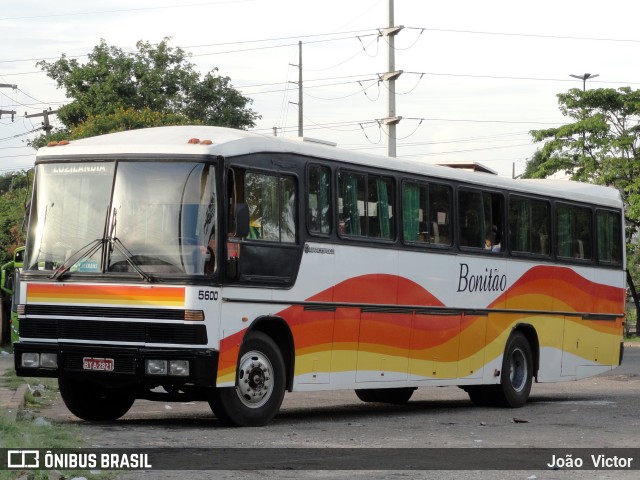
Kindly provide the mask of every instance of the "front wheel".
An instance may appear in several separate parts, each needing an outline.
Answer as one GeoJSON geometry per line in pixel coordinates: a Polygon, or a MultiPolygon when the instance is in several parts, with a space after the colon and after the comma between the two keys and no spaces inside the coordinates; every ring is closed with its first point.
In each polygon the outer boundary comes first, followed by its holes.
{"type": "Polygon", "coordinates": [[[241,347],[237,371],[236,386],[227,388],[216,388],[211,392],[209,403],[215,415],[226,424],[232,426],[262,426],[269,422],[278,412],[284,397],[286,381],[284,360],[279,349],[271,337],[261,332],[256,331],[248,334],[241,347]]]}
{"type": "Polygon", "coordinates": [[[135,400],[133,395],[121,388],[117,389],[111,389],[89,382],[81,381],[64,377],[59,378],[59,387],[61,396],[65,404],[71,413],[80,418],[87,421],[110,421],[118,419],[128,412],[135,400]]]}

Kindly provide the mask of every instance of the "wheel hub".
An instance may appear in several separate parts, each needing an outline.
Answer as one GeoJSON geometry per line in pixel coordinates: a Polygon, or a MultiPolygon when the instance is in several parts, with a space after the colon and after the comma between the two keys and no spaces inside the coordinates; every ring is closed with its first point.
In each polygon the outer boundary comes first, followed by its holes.
{"type": "Polygon", "coordinates": [[[521,349],[517,348],[512,353],[510,360],[510,382],[514,390],[518,392],[522,391],[525,387],[527,382],[527,363],[525,355],[521,349]]]}
{"type": "Polygon", "coordinates": [[[265,404],[270,397],[273,390],[273,368],[268,358],[260,352],[255,351],[251,351],[244,354],[241,359],[239,364],[237,392],[239,397],[243,404],[251,408],[258,408],[265,404]]]}

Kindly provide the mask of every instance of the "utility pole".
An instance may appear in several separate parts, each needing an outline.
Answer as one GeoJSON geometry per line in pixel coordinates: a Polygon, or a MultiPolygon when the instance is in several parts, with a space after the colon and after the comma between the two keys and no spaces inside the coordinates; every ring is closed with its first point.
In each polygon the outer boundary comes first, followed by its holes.
{"type": "MultiPolygon", "coordinates": [[[[297,65],[293,64],[289,64],[299,69],[298,82],[298,122],[298,136],[303,138],[303,82],[302,59],[302,43],[303,42],[299,41],[299,61],[297,65]]],[[[289,102],[295,104],[295,102],[289,102]]]]}
{"type": "Polygon", "coordinates": [[[382,123],[387,126],[388,156],[392,157],[396,157],[396,125],[401,121],[402,117],[396,115],[395,90],[395,81],[403,72],[402,70],[398,71],[395,70],[395,37],[404,27],[402,26],[396,27],[394,17],[394,0],[388,0],[388,27],[382,31],[382,35],[387,37],[388,49],[388,71],[382,76],[382,80],[386,83],[388,93],[387,112],[387,117],[382,119],[382,123]]]}
{"type": "MultiPolygon", "coordinates": [[[[16,111],[12,110],[4,110],[0,109],[0,118],[1,118],[3,114],[7,114],[11,115],[11,120],[13,123],[16,113],[16,111]]],[[[17,85],[13,84],[0,84],[0,88],[11,88],[15,90],[17,89],[17,85]]]]}
{"type": "Polygon", "coordinates": [[[53,127],[50,124],[49,119],[49,115],[55,114],[59,111],[57,110],[52,111],[51,109],[45,110],[41,113],[27,115],[25,111],[25,118],[43,117],[42,125],[46,135],[49,135],[53,127]]]}

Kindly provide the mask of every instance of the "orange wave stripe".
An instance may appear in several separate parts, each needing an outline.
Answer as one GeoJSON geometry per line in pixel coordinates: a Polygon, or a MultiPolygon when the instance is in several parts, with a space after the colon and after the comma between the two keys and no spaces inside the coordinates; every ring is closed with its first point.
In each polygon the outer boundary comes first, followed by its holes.
{"type": "MultiPolygon", "coordinates": [[[[490,320],[473,316],[410,315],[381,312],[372,314],[347,307],[339,308],[334,312],[306,310],[300,306],[293,306],[280,311],[277,315],[284,319],[291,329],[297,354],[335,349],[341,344],[360,345],[361,349],[379,354],[409,356],[416,359],[429,359],[435,355],[441,361],[454,361],[476,354],[509,329],[514,321],[530,318],[533,322],[538,315],[506,314],[490,314],[490,320]],[[464,337],[482,339],[471,344],[455,341],[464,337]]],[[[599,284],[581,276],[569,268],[552,266],[539,266],[530,269],[505,292],[486,307],[499,309],[586,311],[594,313],[619,313],[624,299],[624,289],[599,284]]],[[[348,279],[310,297],[307,301],[384,305],[445,306],[442,302],[421,285],[399,276],[383,274],[372,274],[348,279]]],[[[241,342],[246,330],[221,340],[218,376],[234,373],[241,342]]],[[[620,329],[620,322],[590,321],[581,325],[585,330],[616,334],[620,329]]],[[[560,315],[557,321],[562,322],[565,318],[560,315]]],[[[568,317],[568,321],[579,321],[568,317]]]]}
{"type": "Polygon", "coordinates": [[[91,285],[49,284],[27,284],[27,302],[32,303],[63,304],[82,304],[86,305],[101,304],[176,307],[185,307],[185,287],[144,286],[91,285]]]}

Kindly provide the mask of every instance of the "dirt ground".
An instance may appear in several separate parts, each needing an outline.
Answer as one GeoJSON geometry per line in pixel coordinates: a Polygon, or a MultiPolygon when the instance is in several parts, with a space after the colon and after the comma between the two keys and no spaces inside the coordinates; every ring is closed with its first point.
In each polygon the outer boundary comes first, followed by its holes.
{"type": "MultiPolygon", "coordinates": [[[[408,404],[399,406],[360,402],[353,391],[287,394],[280,413],[268,426],[259,428],[226,428],[214,417],[206,403],[164,403],[140,401],[119,421],[110,423],[87,423],[72,416],[60,401],[40,414],[51,420],[76,426],[87,447],[102,448],[164,448],[168,447],[245,448],[249,459],[252,449],[269,447],[358,448],[364,447],[403,448],[503,448],[507,447],[568,448],[637,448],[640,442],[640,348],[627,349],[623,366],[605,375],[575,382],[551,384],[534,384],[529,404],[520,409],[480,408],[472,405],[465,392],[455,387],[418,389],[408,404]]],[[[356,479],[365,478],[408,478],[584,479],[637,479],[638,471],[571,471],[565,470],[511,471],[238,471],[154,471],[125,473],[121,478],[132,480],[146,479],[333,478],[356,479]]]]}

